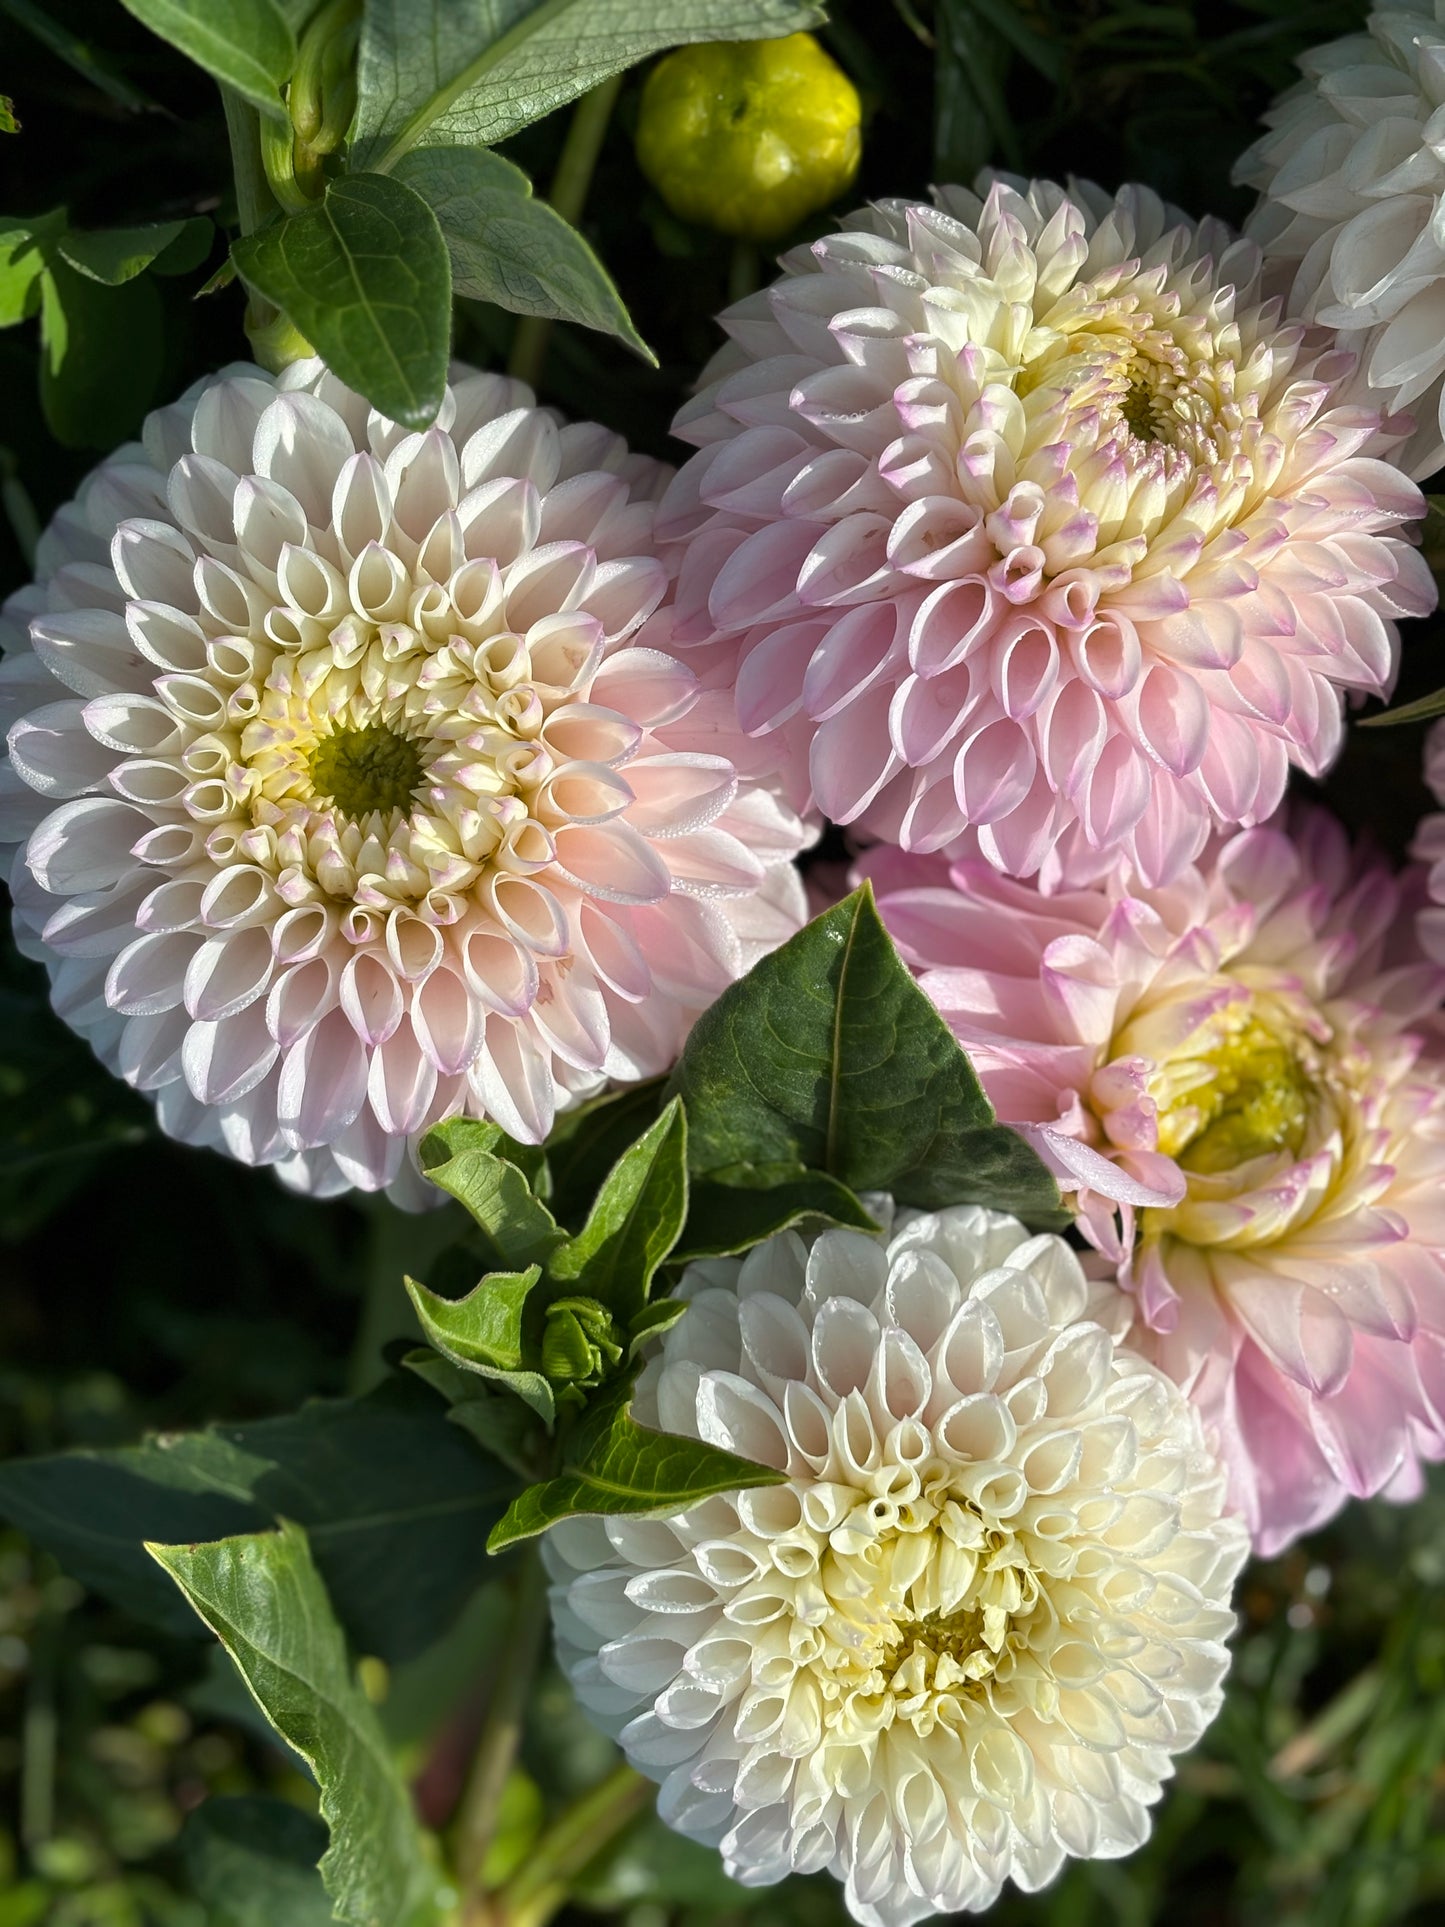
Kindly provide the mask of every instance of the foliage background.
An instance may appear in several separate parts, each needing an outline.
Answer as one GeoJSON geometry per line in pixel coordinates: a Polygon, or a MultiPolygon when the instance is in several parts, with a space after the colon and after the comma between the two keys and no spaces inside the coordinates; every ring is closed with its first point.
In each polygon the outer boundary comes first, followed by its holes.
{"type": "MultiPolygon", "coordinates": [[[[134,1441],[145,1431],[264,1416],[375,1381],[385,1341],[405,1329],[398,1275],[439,1232],[373,1202],[301,1203],[263,1175],[159,1139],[142,1104],[108,1081],[48,1010],[37,972],[17,959],[6,938],[0,961],[0,1455],[134,1441]]],[[[1076,1868],[1043,1897],[1005,1899],[991,1918],[1046,1927],[1217,1927],[1286,1921],[1317,1927],[1425,1926],[1445,1902],[1445,1488],[1408,1511],[1356,1506],[1337,1527],[1246,1579],[1238,1659],[1225,1716],[1181,1772],[1149,1848],[1127,1863],[1076,1868]]],[[[1342,0],[834,0],[826,41],[864,93],[863,194],[913,194],[991,162],[1027,172],[1145,180],[1192,213],[1244,214],[1228,170],[1299,50],[1359,24],[1365,7],[1342,0]]],[[[201,1643],[157,1634],[83,1589],[17,1533],[0,1536],[0,1927],[243,1927],[279,1916],[239,1873],[226,1919],[193,1897],[185,1820],[211,1792],[279,1791],[306,1809],[311,1792],[201,1643]]],[[[109,0],[0,0],[0,89],[13,98],[21,132],[0,137],[0,210],[25,217],[65,202],[79,228],[207,214],[224,230],[235,222],[224,128],[211,85],[109,0]]],[[[103,450],[137,427],[145,408],[245,351],[237,289],[197,298],[208,268],[129,283],[52,374],[94,445],[64,446],[46,425],[35,323],[0,336],[0,591],[24,581],[34,533],[103,450]]],[[[730,245],[676,221],[641,180],[630,150],[639,76],[627,79],[582,223],[662,363],[654,372],[596,335],[554,330],[543,399],[602,418],[652,453],[667,454],[667,421],[715,339],[730,245]]],[[[641,1927],[731,1922],[832,1927],[842,1912],[827,1882],[744,1895],[703,1856],[644,1821],[586,1881],[586,1904],[641,1927]]],[[[484,1586],[440,1646],[386,1675],[379,1663],[367,1674],[431,1822],[445,1821],[484,1702],[474,1680],[497,1633],[496,1600],[484,1586]]],[[[1399,852],[1421,807],[1417,730],[1356,733],[1327,790],[1336,808],[1399,852]]],[[[579,1725],[555,1677],[537,1695],[524,1757],[537,1784],[558,1797],[605,1772],[611,1748],[579,1725]]],[[[513,318],[463,302],[456,352],[483,366],[505,361],[513,318]]],[[[565,113],[538,124],[504,147],[546,189],[565,130],[565,113]]],[[[1438,629],[1416,624],[1401,693],[1438,686],[1438,629]]]]}

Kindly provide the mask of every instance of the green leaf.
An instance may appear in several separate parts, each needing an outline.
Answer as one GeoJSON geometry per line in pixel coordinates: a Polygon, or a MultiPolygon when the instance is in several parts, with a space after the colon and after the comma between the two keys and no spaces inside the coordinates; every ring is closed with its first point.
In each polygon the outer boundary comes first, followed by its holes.
{"type": "Polygon", "coordinates": [[[540,1476],[549,1440],[534,1411],[503,1389],[494,1390],[472,1370],[459,1366],[433,1349],[419,1347],[405,1354],[400,1362],[448,1402],[448,1418],[474,1438],[488,1452],[528,1484],[540,1476]]]}
{"type": "Polygon", "coordinates": [[[699,1440],[661,1432],[639,1425],[630,1415],[632,1386],[630,1376],[615,1380],[592,1399],[561,1444],[559,1475],[520,1493],[489,1537],[488,1546],[494,1552],[523,1539],[537,1535],[561,1519],[576,1514],[641,1515],[677,1512],[711,1494],[783,1482],[784,1474],[699,1440]]]}
{"type": "Polygon", "coordinates": [[[516,1144],[495,1125],[476,1120],[452,1119],[426,1132],[417,1151],[423,1173],[435,1184],[462,1203],[486,1236],[489,1257],[497,1268],[522,1267],[545,1260],[565,1235],[532,1188],[543,1168],[542,1153],[516,1144]]]}
{"type": "Polygon", "coordinates": [[[131,110],[142,110],[154,104],[109,62],[108,57],[82,34],[73,30],[48,9],[32,0],[0,0],[0,12],[8,15],[75,71],[121,106],[131,110]]]}
{"type": "Polygon", "coordinates": [[[687,1223],[673,1259],[677,1263],[744,1252],[771,1236],[810,1220],[869,1231],[880,1229],[850,1189],[828,1174],[791,1166],[747,1166],[692,1182],[687,1223]]]}
{"type": "Polygon", "coordinates": [[[160,299],[150,279],[143,276],[118,287],[104,287],[51,254],[41,281],[41,402],[49,428],[59,441],[70,447],[112,447],[134,430],[155,395],[163,364],[163,319],[160,299]]]}
{"type": "Polygon", "coordinates": [[[410,1800],[391,1759],[376,1714],[351,1676],[345,1641],[301,1527],[285,1521],[278,1531],[195,1545],[149,1545],[147,1549],[222,1643],[272,1725],[313,1770],[331,1840],[319,1866],[337,1918],[358,1927],[408,1927],[439,1918],[435,1876],[427,1865],[410,1800]]]}
{"type": "Polygon", "coordinates": [[[541,1267],[535,1264],[520,1272],[487,1274],[463,1299],[443,1298],[409,1277],[405,1281],[426,1337],[447,1360],[506,1386],[550,1424],[555,1409],[551,1387],[541,1373],[524,1366],[523,1315],[527,1300],[541,1277],[541,1267]]]}
{"type": "Polygon", "coordinates": [[[1360,727],[1386,727],[1430,720],[1445,713],[1445,689],[1441,689],[1409,703],[1361,719],[1360,727]]]}
{"type": "Polygon", "coordinates": [[[587,1101],[559,1117],[545,1146],[549,1205],[559,1223],[570,1225],[582,1223],[608,1172],[629,1145],[655,1120],[663,1104],[665,1079],[658,1077],[587,1101]]]}
{"type": "Polygon", "coordinates": [[[0,133],[17,134],[21,131],[19,122],[14,112],[14,102],[8,95],[0,95],[0,133]]]}
{"type": "Polygon", "coordinates": [[[124,284],[151,266],[159,273],[183,273],[200,264],[209,248],[213,225],[206,217],[193,218],[129,228],[86,232],[68,231],[58,238],[56,250],[71,267],[93,280],[112,287],[124,284]]]}
{"type": "Polygon", "coordinates": [[[450,253],[454,293],[462,297],[491,302],[511,312],[568,321],[618,338],[653,367],[657,360],[638,333],[610,276],[581,234],[546,202],[532,199],[532,183],[520,169],[485,148],[420,148],[402,157],[393,176],[415,190],[433,209],[450,253]]]}
{"type": "Polygon", "coordinates": [[[604,1306],[626,1326],[645,1306],[657,1270],[677,1241],[687,1214],[687,1126],[681,1103],[674,1098],[651,1127],[617,1161],[601,1187],[582,1232],[553,1251],[547,1262],[548,1280],[568,1284],[604,1306]]]}
{"type": "Polygon", "coordinates": [[[467,0],[370,0],[364,18],[358,68],[360,107],[352,132],[354,165],[389,168],[416,145],[491,145],[574,99],[592,86],[663,48],[685,43],[778,36],[821,24],[822,8],[789,0],[467,0]]]}
{"type": "Polygon", "coordinates": [[[0,327],[8,327],[29,318],[38,311],[41,301],[41,277],[45,271],[47,246],[65,227],[66,209],[58,208],[44,215],[22,221],[8,220],[0,223],[0,327]]]}
{"type": "Polygon", "coordinates": [[[138,1446],[11,1461],[0,1467],[0,1513],[55,1556],[75,1576],[137,1616],[180,1634],[195,1632],[194,1624],[143,1554],[143,1540],[205,1540],[258,1530],[285,1516],[304,1524],[336,1607],[357,1649],[395,1662],[427,1647],[450,1623],[487,1570],[483,1542],[516,1481],[448,1421],[445,1404],[422,1384],[397,1375],[360,1399],[315,1401],[284,1417],[153,1438],[138,1446]]]}
{"type": "Polygon", "coordinates": [[[690,1163],[694,1174],[722,1173],[751,1163],[799,1165],[834,1176],[854,1191],[887,1190],[900,1202],[929,1208],[974,1201],[1052,1228],[1065,1222],[1054,1182],[1034,1152],[1013,1132],[998,1124],[965,1054],[899,957],[865,885],[763,960],[705,1011],[691,1034],[670,1086],[685,1099],[691,1127],[690,1163]]]}
{"type": "Polygon", "coordinates": [[[294,68],[297,48],[291,25],[274,0],[121,0],[129,12],[217,79],[278,119],[286,115],[281,90],[294,68]]]}
{"type": "Polygon", "coordinates": [[[298,1808],[276,1797],[210,1797],[188,1816],[180,1840],[192,1889],[206,1910],[207,1927],[329,1927],[332,1908],[317,1867],[327,1844],[326,1827],[298,1808]]]}
{"type": "Polygon", "coordinates": [[[630,1329],[629,1359],[637,1357],[649,1340],[664,1333],[677,1323],[688,1309],[688,1300],[675,1298],[661,1298],[649,1303],[633,1318],[630,1329]]]}
{"type": "Polygon", "coordinates": [[[398,181],[362,172],[332,181],[318,206],[275,222],[234,242],[231,255],[246,283],[281,308],[343,381],[365,396],[381,412],[411,429],[425,428],[435,420],[445,389],[451,322],[450,264],[445,243],[434,215],[420,196],[398,181]]]}

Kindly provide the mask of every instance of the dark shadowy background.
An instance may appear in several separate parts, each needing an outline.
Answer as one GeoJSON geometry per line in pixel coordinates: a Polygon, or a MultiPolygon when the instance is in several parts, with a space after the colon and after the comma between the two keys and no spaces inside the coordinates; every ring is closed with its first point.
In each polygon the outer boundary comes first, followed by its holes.
{"type": "MultiPolygon", "coordinates": [[[[48,1010],[41,975],[6,942],[0,954],[0,1456],[127,1441],[146,1429],[282,1412],[310,1395],[356,1389],[371,1379],[412,1229],[383,1203],[297,1201],[272,1178],[159,1139],[145,1105],[109,1081],[48,1010]]],[[[1076,1868],[1044,1897],[1005,1899],[992,1918],[1047,1927],[1274,1927],[1425,1927],[1445,1914],[1445,1494],[1405,1511],[1356,1506],[1327,1534],[1247,1578],[1238,1662],[1223,1718],[1181,1772],[1150,1847],[1127,1863],[1076,1868]]],[[[1025,172],[1146,180],[1191,213],[1245,214],[1228,170],[1299,50],[1359,25],[1365,8],[1339,0],[834,0],[827,42],[862,90],[867,118],[860,195],[914,195],[989,162],[1025,172]]],[[[184,1813],[212,1790],[307,1789],[259,1735],[199,1643],[167,1641],[92,1597],[11,1532],[0,1549],[0,1927],[206,1927],[174,1844],[184,1813]]],[[[0,0],[0,90],[12,97],[22,131],[0,137],[0,216],[25,217],[65,203],[75,226],[111,226],[197,213],[231,221],[229,161],[213,87],[110,0],[0,0]]],[[[24,581],[34,533],[106,448],[194,378],[246,352],[237,289],[196,295],[225,252],[218,232],[209,262],[189,275],[130,283],[57,378],[91,396],[99,447],[62,447],[42,412],[37,323],[0,334],[0,592],[24,581]]],[[[663,364],[654,372],[596,336],[554,331],[543,399],[603,418],[641,447],[665,455],[669,417],[717,339],[710,317],[726,295],[731,244],[674,220],[638,174],[630,145],[639,83],[628,80],[595,179],[584,223],[663,364]]],[[[744,1896],[644,1827],[591,1882],[591,1901],[641,1927],[753,1917],[761,1927],[835,1927],[842,1910],[826,1883],[744,1896]]],[[[1326,793],[1346,817],[1401,853],[1421,807],[1418,729],[1358,733],[1326,793]]],[[[418,1710],[465,1701],[467,1657],[486,1649],[484,1601],[446,1659],[396,1693],[391,1711],[432,1799],[456,1777],[418,1710]]],[[[592,1768],[556,1687],[540,1701],[528,1759],[544,1779],[592,1768]]],[[[481,364],[505,361],[512,319],[468,304],[458,320],[458,353],[481,364]]],[[[1415,696],[1445,681],[1437,628],[1419,624],[1407,643],[1402,693],[1415,696]]],[[[545,192],[565,126],[554,116],[508,145],[545,192]]]]}

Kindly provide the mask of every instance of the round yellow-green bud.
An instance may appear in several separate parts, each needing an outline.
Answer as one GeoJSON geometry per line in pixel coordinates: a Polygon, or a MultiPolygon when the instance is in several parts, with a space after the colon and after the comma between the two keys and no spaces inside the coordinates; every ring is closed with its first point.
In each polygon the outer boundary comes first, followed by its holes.
{"type": "Polygon", "coordinates": [[[622,1350],[614,1322],[604,1307],[589,1298],[560,1298],[547,1307],[541,1350],[541,1362],[544,1375],[555,1385],[589,1388],[599,1385],[606,1371],[621,1362],[622,1350]]]}
{"type": "Polygon", "coordinates": [[[861,151],[859,94],[844,73],[809,33],[796,33],[786,38],[683,47],[661,60],[648,77],[641,100],[636,147],[640,166],[675,215],[752,242],[776,240],[845,191],[856,177],[861,151]]]}

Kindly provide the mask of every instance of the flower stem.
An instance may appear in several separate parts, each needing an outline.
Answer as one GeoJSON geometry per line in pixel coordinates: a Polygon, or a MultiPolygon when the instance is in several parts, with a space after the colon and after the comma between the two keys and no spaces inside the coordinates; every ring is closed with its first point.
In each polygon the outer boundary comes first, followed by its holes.
{"type": "Polygon", "coordinates": [[[258,111],[234,90],[222,84],[220,88],[230,146],[241,232],[246,235],[258,228],[275,207],[262,157],[258,111]]]}
{"type": "MultiPolygon", "coordinates": [[[[573,226],[577,226],[584,209],[597,161],[623,77],[620,73],[598,84],[581,98],[574,110],[548,198],[554,210],[573,226]]],[[[535,388],[540,384],[553,322],[548,316],[522,316],[515,333],[509,360],[509,373],[535,388]]]]}
{"type": "Polygon", "coordinates": [[[543,1645],[547,1619],[545,1575],[536,1546],[526,1545],[520,1552],[508,1630],[500,1648],[500,1662],[488,1710],[455,1822],[457,1878],[465,1894],[478,1889],[482,1868],[494,1834],[505,1784],[514,1762],[521,1735],[526,1704],[543,1645]]]}
{"type": "Polygon", "coordinates": [[[644,1810],[652,1795],[652,1784],[625,1763],[561,1814],[534,1847],[523,1867],[493,1900],[491,1918],[497,1927],[543,1927],[567,1898],[571,1881],[644,1810]]]}

